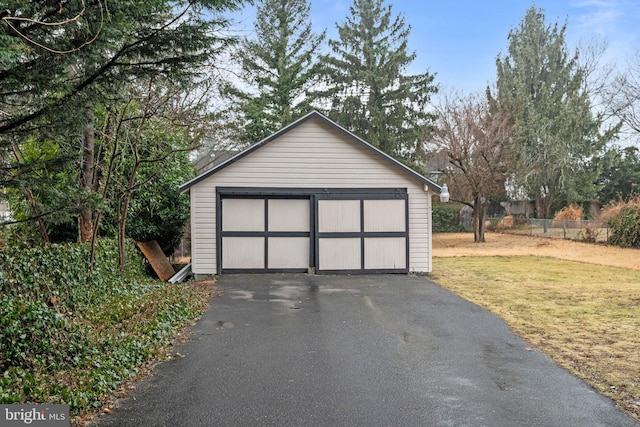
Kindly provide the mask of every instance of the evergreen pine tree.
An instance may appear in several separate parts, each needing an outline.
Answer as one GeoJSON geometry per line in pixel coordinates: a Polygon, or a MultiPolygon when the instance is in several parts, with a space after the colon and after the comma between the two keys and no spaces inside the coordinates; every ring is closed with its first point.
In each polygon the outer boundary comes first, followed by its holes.
{"type": "Polygon", "coordinates": [[[516,161],[513,166],[515,182],[536,200],[537,217],[548,218],[559,208],[573,202],[581,202],[595,196],[598,171],[593,168],[593,158],[604,150],[605,145],[613,136],[615,129],[601,133],[602,117],[593,113],[586,88],[585,72],[578,64],[578,52],[570,56],[565,41],[566,23],[560,27],[556,24],[546,25],[543,10],[530,7],[518,27],[509,33],[508,55],[497,58],[497,89],[495,94],[488,93],[493,106],[512,115],[515,132],[514,148],[516,161]]]}
{"type": "Polygon", "coordinates": [[[308,112],[310,108],[307,93],[315,82],[318,72],[317,58],[316,54],[325,37],[325,33],[317,35],[313,32],[309,15],[310,6],[307,0],[262,0],[257,9],[254,37],[245,39],[234,54],[241,67],[240,78],[242,82],[227,82],[222,92],[230,98],[243,123],[241,139],[245,142],[257,142],[308,112]]]}
{"type": "Polygon", "coordinates": [[[324,67],[325,89],[318,93],[321,108],[327,110],[329,117],[390,155],[404,160],[417,160],[423,152],[422,142],[425,127],[433,124],[434,116],[426,111],[431,96],[438,88],[433,84],[434,75],[427,72],[415,75],[406,74],[407,69],[416,57],[415,53],[408,52],[408,37],[411,29],[406,24],[402,15],[393,16],[391,5],[383,5],[383,0],[355,0],[350,8],[350,14],[342,24],[337,24],[338,39],[329,41],[332,53],[321,58],[324,67]]]}

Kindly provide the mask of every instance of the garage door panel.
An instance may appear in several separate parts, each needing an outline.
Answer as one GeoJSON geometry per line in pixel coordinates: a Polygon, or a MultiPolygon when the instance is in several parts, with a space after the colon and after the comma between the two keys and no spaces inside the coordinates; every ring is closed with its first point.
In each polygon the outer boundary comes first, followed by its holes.
{"type": "Polygon", "coordinates": [[[268,229],[270,232],[275,231],[289,231],[308,232],[310,229],[310,201],[307,199],[270,199],[268,202],[268,229]]]}
{"type": "Polygon", "coordinates": [[[265,246],[263,237],[223,237],[222,242],[222,269],[261,269],[265,268],[265,246]]]}
{"type": "Polygon", "coordinates": [[[360,200],[318,200],[318,231],[322,233],[339,232],[358,232],[361,230],[360,207],[360,200]]]}
{"type": "Polygon", "coordinates": [[[309,266],[310,237],[270,237],[268,240],[268,269],[307,269],[309,266]]]}
{"type": "Polygon", "coordinates": [[[402,199],[393,199],[389,200],[364,200],[364,232],[402,232],[406,231],[406,201],[402,199]]]}
{"type": "Polygon", "coordinates": [[[235,199],[231,198],[222,200],[222,231],[241,231],[245,232],[256,231],[265,231],[265,207],[263,199],[235,199]]]}
{"type": "Polygon", "coordinates": [[[358,238],[321,238],[319,241],[319,270],[361,270],[361,240],[358,238]]]}
{"type": "Polygon", "coordinates": [[[368,270],[373,270],[392,269],[397,270],[406,269],[407,265],[406,252],[406,238],[402,237],[383,237],[379,238],[364,238],[364,244],[365,260],[364,267],[368,270]]]}

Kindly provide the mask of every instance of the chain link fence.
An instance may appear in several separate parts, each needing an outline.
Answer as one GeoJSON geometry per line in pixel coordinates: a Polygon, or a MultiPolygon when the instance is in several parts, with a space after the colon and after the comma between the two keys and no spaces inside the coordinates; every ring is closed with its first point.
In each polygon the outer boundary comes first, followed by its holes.
{"type": "Polygon", "coordinates": [[[590,242],[607,242],[609,237],[609,229],[606,221],[596,220],[564,220],[542,219],[503,217],[495,217],[487,219],[491,222],[491,229],[501,232],[553,238],[558,238],[576,240],[590,242]]]}

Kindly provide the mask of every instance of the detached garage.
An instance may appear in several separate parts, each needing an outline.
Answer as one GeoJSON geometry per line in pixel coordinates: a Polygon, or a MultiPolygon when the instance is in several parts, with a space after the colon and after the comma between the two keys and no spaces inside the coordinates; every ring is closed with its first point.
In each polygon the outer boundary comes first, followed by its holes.
{"type": "Polygon", "coordinates": [[[431,196],[442,191],[439,186],[400,163],[317,112],[313,112],[278,132],[181,186],[180,191],[191,194],[191,213],[192,271],[197,276],[241,272],[395,273],[431,272],[431,196]]]}

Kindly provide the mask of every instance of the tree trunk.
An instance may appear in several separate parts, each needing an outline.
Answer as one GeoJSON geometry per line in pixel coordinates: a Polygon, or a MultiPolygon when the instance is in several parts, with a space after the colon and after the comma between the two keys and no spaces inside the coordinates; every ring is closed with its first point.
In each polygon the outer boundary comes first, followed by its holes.
{"type": "MultiPolygon", "coordinates": [[[[79,181],[79,186],[84,189],[86,195],[92,194],[94,186],[95,142],[94,113],[91,105],[86,111],[86,123],[83,131],[79,181]]],[[[78,241],[83,242],[92,241],[94,234],[93,230],[94,224],[93,210],[89,201],[85,201],[78,218],[78,241]]]]}
{"type": "Polygon", "coordinates": [[[31,206],[33,214],[36,218],[36,222],[43,238],[44,242],[48,244],[50,243],[50,239],[45,225],[43,220],[39,215],[37,204],[32,192],[30,189],[24,189],[24,193],[28,200],[31,206]]]}
{"type": "Polygon", "coordinates": [[[121,271],[124,271],[125,265],[125,245],[126,237],[125,233],[126,229],[126,219],[130,197],[130,192],[126,192],[123,196],[124,201],[120,202],[125,206],[121,210],[121,216],[118,222],[118,237],[117,235],[118,252],[119,266],[121,271]]]}
{"type": "Polygon", "coordinates": [[[120,269],[124,272],[125,264],[125,252],[126,230],[126,226],[128,211],[132,194],[135,189],[136,176],[141,163],[138,149],[138,145],[141,139],[142,132],[146,122],[145,116],[147,111],[145,106],[143,117],[138,127],[135,137],[131,142],[131,146],[134,156],[135,161],[130,175],[127,188],[121,197],[122,198],[119,204],[119,210],[120,217],[118,221],[118,241],[119,263],[120,269]]]}
{"type": "Polygon", "coordinates": [[[537,192],[535,201],[536,209],[536,214],[537,218],[542,220],[543,224],[543,233],[547,233],[548,230],[547,227],[548,212],[547,199],[537,192]]]}
{"type": "MultiPolygon", "coordinates": [[[[103,199],[106,199],[109,187],[119,145],[119,141],[116,134],[113,138],[114,143],[109,158],[107,173],[101,195],[103,199]]],[[[99,209],[95,216],[93,235],[91,242],[91,250],[89,266],[90,270],[92,270],[95,259],[96,241],[100,223],[102,216],[102,211],[99,209]]],[[[108,125],[109,119],[105,120],[105,129],[103,129],[103,135],[107,134],[106,130],[108,125]]],[[[94,185],[97,192],[98,185],[94,185]]],[[[100,181],[103,178],[99,177],[100,181]]]]}
{"type": "Polygon", "coordinates": [[[485,232],[484,217],[485,207],[482,202],[482,197],[477,195],[474,199],[474,216],[473,220],[474,224],[474,242],[477,243],[485,242],[485,232]]]}
{"type": "MultiPolygon", "coordinates": [[[[118,223],[118,243],[119,261],[120,269],[124,271],[125,263],[125,252],[126,230],[126,226],[128,211],[131,199],[135,186],[136,175],[140,165],[140,161],[136,161],[130,176],[128,184],[128,188],[122,196],[120,216],[118,223]]],[[[138,158],[137,149],[136,151],[136,158],[138,158]]]]}
{"type": "MultiPolygon", "coordinates": [[[[45,243],[50,243],[50,239],[43,220],[39,215],[37,203],[32,191],[30,188],[23,188],[22,191],[24,195],[28,200],[32,210],[32,213],[35,218],[36,223],[45,243]]],[[[12,151],[17,162],[20,162],[20,158],[21,158],[18,147],[12,141],[11,145],[12,151]]]]}

